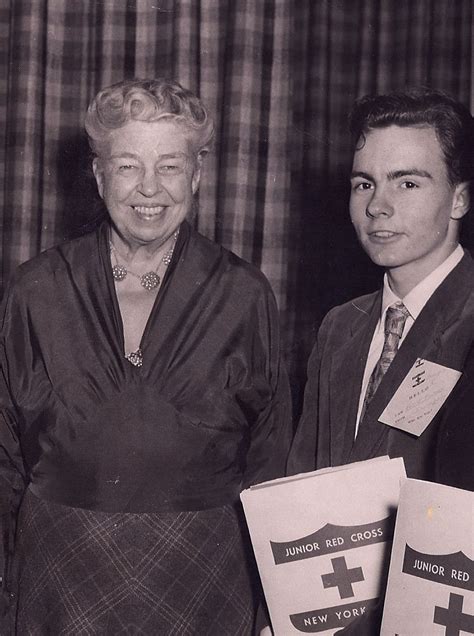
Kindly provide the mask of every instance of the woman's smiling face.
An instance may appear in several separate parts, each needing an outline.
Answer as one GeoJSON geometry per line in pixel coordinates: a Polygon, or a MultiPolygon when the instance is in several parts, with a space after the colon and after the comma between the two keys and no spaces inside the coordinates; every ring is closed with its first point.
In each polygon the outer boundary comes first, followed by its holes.
{"type": "Polygon", "coordinates": [[[190,139],[181,125],[169,120],[159,120],[154,122],[132,121],[110,133],[107,145],[107,152],[94,160],[93,168],[99,192],[106,206],[115,230],[131,248],[153,244],[158,246],[162,244],[175,232],[191,210],[193,196],[199,186],[201,158],[196,156],[190,139]]]}

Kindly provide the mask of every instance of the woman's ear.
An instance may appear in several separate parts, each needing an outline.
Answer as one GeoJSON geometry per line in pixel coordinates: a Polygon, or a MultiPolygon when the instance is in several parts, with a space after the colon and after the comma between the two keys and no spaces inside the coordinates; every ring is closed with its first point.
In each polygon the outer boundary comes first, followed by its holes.
{"type": "Polygon", "coordinates": [[[207,155],[208,151],[207,149],[202,149],[198,154],[195,161],[194,169],[192,179],[192,191],[194,195],[197,191],[199,187],[201,173],[201,169],[204,157],[207,155]]]}
{"type": "Polygon", "coordinates": [[[96,180],[98,191],[101,198],[103,198],[104,182],[103,171],[98,157],[95,157],[92,164],[93,173],[96,180]]]}

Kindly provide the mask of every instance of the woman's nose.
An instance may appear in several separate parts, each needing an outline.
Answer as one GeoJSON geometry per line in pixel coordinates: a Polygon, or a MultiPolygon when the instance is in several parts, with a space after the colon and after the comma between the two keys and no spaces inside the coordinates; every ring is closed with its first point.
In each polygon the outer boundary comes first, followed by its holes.
{"type": "Polygon", "coordinates": [[[387,196],[382,192],[374,191],[373,195],[369,201],[366,208],[366,215],[373,218],[384,215],[385,216],[391,216],[393,213],[393,208],[387,196]]]}
{"type": "Polygon", "coordinates": [[[155,171],[146,171],[142,176],[141,180],[138,187],[139,190],[144,196],[151,197],[161,190],[162,188],[159,175],[156,174],[155,171]]]}

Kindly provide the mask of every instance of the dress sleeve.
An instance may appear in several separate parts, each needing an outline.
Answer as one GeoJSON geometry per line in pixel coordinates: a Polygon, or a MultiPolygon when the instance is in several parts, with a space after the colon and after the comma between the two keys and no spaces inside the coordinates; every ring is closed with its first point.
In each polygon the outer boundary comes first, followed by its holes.
{"type": "Polygon", "coordinates": [[[18,419],[10,391],[8,344],[13,336],[10,332],[12,325],[16,324],[10,312],[10,303],[8,293],[1,307],[0,358],[0,532],[0,574],[2,578],[2,597],[0,603],[0,613],[5,610],[8,599],[8,572],[10,559],[13,552],[16,518],[17,513],[26,482],[18,431],[18,419]]]}
{"type": "Polygon", "coordinates": [[[262,370],[267,386],[270,386],[269,397],[264,407],[257,415],[250,428],[250,445],[247,453],[243,484],[244,489],[257,483],[284,476],[292,434],[291,396],[288,377],[281,350],[278,310],[272,293],[269,289],[267,294],[263,295],[257,313],[257,325],[251,325],[264,344],[264,358],[254,365],[262,370]]]}

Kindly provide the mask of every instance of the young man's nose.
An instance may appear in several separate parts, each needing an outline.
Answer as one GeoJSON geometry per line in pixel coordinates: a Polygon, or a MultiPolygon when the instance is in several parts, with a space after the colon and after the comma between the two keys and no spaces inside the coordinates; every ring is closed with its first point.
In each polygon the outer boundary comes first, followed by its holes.
{"type": "Polygon", "coordinates": [[[385,192],[375,190],[367,205],[366,210],[366,214],[368,217],[389,216],[393,215],[393,208],[388,198],[384,193],[385,192]]]}

